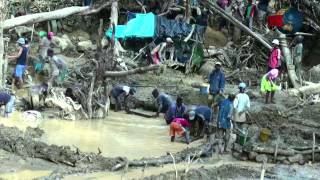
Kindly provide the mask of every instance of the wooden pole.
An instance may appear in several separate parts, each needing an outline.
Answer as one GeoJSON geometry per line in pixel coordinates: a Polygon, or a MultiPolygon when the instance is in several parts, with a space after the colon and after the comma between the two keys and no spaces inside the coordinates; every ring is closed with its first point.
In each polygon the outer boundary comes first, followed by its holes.
{"type": "Polygon", "coordinates": [[[290,49],[289,49],[286,37],[286,35],[277,30],[278,35],[279,33],[279,38],[281,45],[281,47],[285,61],[288,70],[288,74],[290,81],[294,88],[297,88],[298,86],[297,80],[298,80],[295,70],[295,66],[294,66],[290,49]]]}
{"type": "Polygon", "coordinates": [[[3,69],[4,59],[4,42],[3,35],[4,25],[4,21],[6,13],[5,0],[0,0],[0,74],[1,78],[0,79],[0,89],[4,88],[4,79],[3,81],[4,73],[3,69]]]}
{"type": "Polygon", "coordinates": [[[315,134],[313,131],[313,139],[312,152],[312,161],[314,164],[315,160],[315,134]]]}
{"type": "Polygon", "coordinates": [[[158,69],[161,67],[158,65],[150,65],[152,66],[142,67],[126,71],[105,71],[105,76],[110,77],[122,77],[135,74],[148,72],[149,71],[153,71],[158,69]]]}
{"type": "Polygon", "coordinates": [[[276,164],[277,159],[278,147],[280,139],[280,136],[278,135],[276,143],[275,151],[274,156],[274,161],[276,164]]]}
{"type": "MultiPolygon", "coordinates": [[[[5,20],[4,23],[3,28],[4,30],[9,29],[14,27],[23,25],[28,24],[33,24],[45,21],[51,21],[49,20],[59,19],[75,14],[79,13],[84,12],[89,9],[89,7],[85,7],[73,6],[74,7],[69,7],[53,11],[47,12],[38,13],[21,16],[18,17],[5,20]]],[[[3,12],[2,9],[1,12],[3,12]]]]}

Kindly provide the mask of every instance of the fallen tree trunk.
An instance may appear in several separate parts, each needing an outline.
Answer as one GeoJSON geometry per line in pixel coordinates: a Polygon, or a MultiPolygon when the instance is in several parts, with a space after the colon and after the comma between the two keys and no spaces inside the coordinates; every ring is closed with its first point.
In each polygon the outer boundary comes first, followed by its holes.
{"type": "Polygon", "coordinates": [[[41,22],[50,20],[59,19],[69,16],[73,14],[84,12],[88,10],[89,8],[90,7],[85,7],[75,6],[73,7],[69,7],[53,11],[40,13],[33,14],[27,15],[5,20],[4,23],[3,29],[9,29],[18,26],[29,24],[33,24],[41,22]]]}
{"type": "Polygon", "coordinates": [[[295,89],[290,89],[288,93],[295,96],[306,96],[314,94],[319,94],[320,92],[320,83],[316,84],[315,84],[307,86],[303,86],[299,88],[295,89]]]}
{"type": "Polygon", "coordinates": [[[294,88],[298,87],[298,82],[297,84],[298,79],[295,71],[295,67],[292,60],[291,52],[288,46],[287,40],[286,39],[286,35],[277,30],[278,35],[279,33],[279,37],[281,44],[281,46],[283,54],[287,68],[288,74],[290,81],[292,84],[294,88]]]}
{"type": "Polygon", "coordinates": [[[152,65],[150,66],[137,68],[132,70],[126,71],[105,71],[105,76],[110,77],[119,77],[126,76],[139,73],[144,73],[149,71],[153,71],[159,69],[160,65],[152,65]]]}
{"type": "Polygon", "coordinates": [[[267,48],[270,49],[272,49],[271,45],[267,42],[258,34],[249,29],[248,27],[244,25],[239,21],[235,18],[226,12],[216,4],[207,0],[201,0],[200,2],[207,7],[208,7],[211,12],[213,11],[217,13],[230,22],[234,25],[238,27],[245,32],[252,36],[263,45],[267,48]]]}
{"type": "MultiPolygon", "coordinates": [[[[268,147],[270,148],[266,147],[254,147],[253,150],[254,152],[268,154],[274,154],[275,150],[273,147],[268,147]]],[[[291,149],[278,149],[277,152],[278,155],[291,156],[293,156],[295,154],[295,150],[291,149]]]]}
{"type": "Polygon", "coordinates": [[[106,2],[102,5],[97,8],[88,10],[80,14],[81,15],[89,15],[98,13],[102,10],[106,8],[111,5],[112,2],[110,1],[108,2],[106,2]]]}

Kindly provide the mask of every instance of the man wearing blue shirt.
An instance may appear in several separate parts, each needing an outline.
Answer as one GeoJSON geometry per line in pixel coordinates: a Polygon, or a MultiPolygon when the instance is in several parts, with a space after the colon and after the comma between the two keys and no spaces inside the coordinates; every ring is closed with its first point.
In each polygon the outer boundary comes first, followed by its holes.
{"type": "Polygon", "coordinates": [[[158,89],[154,89],[152,92],[152,96],[154,97],[156,102],[157,112],[155,116],[155,117],[159,117],[159,114],[162,113],[166,113],[171,106],[172,104],[172,100],[170,96],[164,93],[160,93],[158,89]]]}
{"type": "Polygon", "coordinates": [[[218,130],[217,131],[217,137],[219,140],[219,147],[221,147],[223,142],[224,145],[224,149],[220,149],[220,153],[226,153],[227,151],[227,147],[229,142],[230,136],[230,131],[232,122],[231,121],[233,106],[233,102],[235,98],[235,95],[231,94],[230,94],[227,99],[224,100],[219,102],[218,107],[219,105],[219,111],[218,115],[217,126],[218,130]]]}
{"type": "Polygon", "coordinates": [[[174,118],[183,118],[184,115],[187,109],[183,102],[183,98],[179,96],[178,96],[176,100],[176,103],[173,103],[170,107],[168,111],[167,111],[165,115],[165,119],[167,124],[170,124],[174,118]]]}
{"type": "Polygon", "coordinates": [[[215,68],[210,74],[208,79],[210,85],[209,90],[208,105],[214,107],[214,113],[217,113],[218,110],[217,105],[219,102],[220,101],[224,99],[223,92],[224,92],[225,82],[225,76],[221,69],[221,63],[216,61],[215,68]]]}

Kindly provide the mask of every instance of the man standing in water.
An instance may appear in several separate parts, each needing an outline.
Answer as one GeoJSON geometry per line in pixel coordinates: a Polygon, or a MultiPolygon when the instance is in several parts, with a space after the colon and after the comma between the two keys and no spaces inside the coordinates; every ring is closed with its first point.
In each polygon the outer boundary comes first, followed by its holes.
{"type": "Polygon", "coordinates": [[[156,102],[157,112],[155,115],[155,117],[159,117],[159,114],[162,113],[166,113],[171,106],[172,104],[172,100],[170,96],[164,93],[160,93],[158,89],[154,89],[152,92],[152,96],[154,97],[156,102]]]}
{"type": "Polygon", "coordinates": [[[129,109],[128,104],[127,106],[127,101],[128,97],[134,95],[135,91],[134,89],[128,86],[122,85],[115,85],[111,91],[111,96],[112,98],[115,102],[115,111],[122,110],[124,105],[125,110],[128,111],[129,109]]]}

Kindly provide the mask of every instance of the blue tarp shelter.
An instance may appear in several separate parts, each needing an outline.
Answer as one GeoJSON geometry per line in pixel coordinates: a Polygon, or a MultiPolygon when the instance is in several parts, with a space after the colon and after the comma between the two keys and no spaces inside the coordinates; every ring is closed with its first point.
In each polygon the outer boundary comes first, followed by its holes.
{"type": "MultiPolygon", "coordinates": [[[[152,13],[150,13],[144,14],[136,13],[134,18],[128,21],[126,25],[117,25],[115,29],[115,38],[119,38],[123,39],[130,38],[150,38],[154,37],[155,33],[156,24],[155,21],[156,16],[152,13]]],[[[111,28],[107,30],[105,34],[108,38],[112,36],[112,30],[111,28]]]]}

